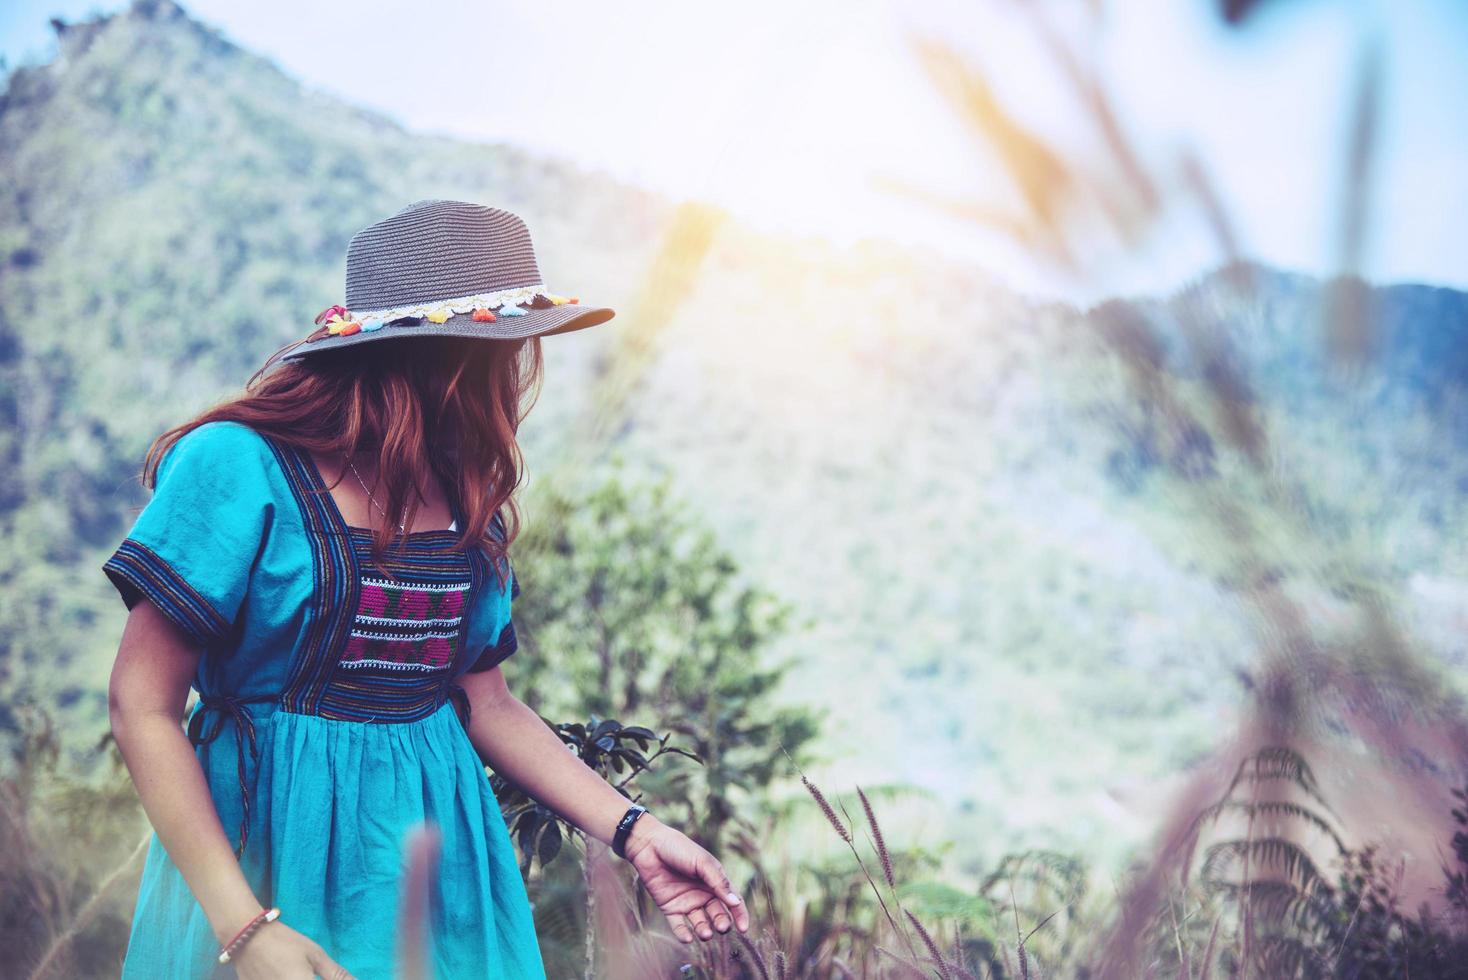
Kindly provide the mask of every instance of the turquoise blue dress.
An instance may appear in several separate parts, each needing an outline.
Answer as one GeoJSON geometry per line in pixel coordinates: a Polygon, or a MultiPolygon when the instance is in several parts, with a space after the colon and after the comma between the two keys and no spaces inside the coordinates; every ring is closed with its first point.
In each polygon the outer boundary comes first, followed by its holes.
{"type": "MultiPolygon", "coordinates": [[[[519,586],[507,557],[497,564],[480,548],[454,549],[455,530],[416,531],[380,570],[370,562],[370,531],[346,524],[310,454],[238,422],[210,422],[187,433],[164,456],[154,493],[123,542],[102,566],[129,608],[146,597],[202,649],[193,686],[201,693],[187,724],[220,818],[255,894],[265,907],[280,906],[282,921],[314,940],[360,980],[386,980],[394,975],[404,836],[420,822],[436,826],[442,843],[430,896],[429,934],[434,975],[443,978],[544,978],[531,909],[509,835],[484,767],[467,734],[469,703],[457,681],[466,671],[488,670],[517,650],[510,606],[519,586]]],[[[234,966],[217,964],[218,942],[200,906],[155,833],[149,846],[122,971],[124,980],[188,980],[236,976],[234,966]]]]}

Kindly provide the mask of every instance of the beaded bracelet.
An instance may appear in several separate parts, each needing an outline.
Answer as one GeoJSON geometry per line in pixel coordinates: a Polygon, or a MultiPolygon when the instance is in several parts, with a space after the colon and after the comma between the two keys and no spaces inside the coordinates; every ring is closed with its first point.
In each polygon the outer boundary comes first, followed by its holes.
{"type": "Polygon", "coordinates": [[[281,911],[277,906],[260,912],[238,932],[233,939],[224,945],[218,956],[218,963],[225,964],[229,962],[235,950],[243,944],[261,925],[279,918],[281,911]]]}

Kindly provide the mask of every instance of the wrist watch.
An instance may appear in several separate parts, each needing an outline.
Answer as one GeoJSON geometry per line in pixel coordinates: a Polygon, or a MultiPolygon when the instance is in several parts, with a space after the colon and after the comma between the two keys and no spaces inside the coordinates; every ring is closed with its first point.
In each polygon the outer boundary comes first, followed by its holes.
{"type": "Polygon", "coordinates": [[[626,860],[625,846],[632,826],[643,813],[647,812],[646,807],[634,803],[628,809],[618,823],[611,842],[611,848],[615,855],[626,860]]]}

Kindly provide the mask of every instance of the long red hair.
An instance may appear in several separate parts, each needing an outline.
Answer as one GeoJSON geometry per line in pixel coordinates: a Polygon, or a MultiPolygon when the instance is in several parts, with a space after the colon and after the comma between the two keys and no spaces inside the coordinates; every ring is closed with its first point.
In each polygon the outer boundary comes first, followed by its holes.
{"type": "MultiPolygon", "coordinates": [[[[491,340],[445,336],[418,336],[381,340],[317,352],[266,371],[276,354],[249,380],[240,394],[159,435],[150,447],[143,468],[143,485],[153,489],[162,455],[182,436],[204,423],[225,420],[238,422],[309,452],[375,459],[386,500],[378,499],[388,514],[402,514],[409,527],[420,506],[414,489],[424,483],[420,475],[434,473],[465,519],[455,546],[482,546],[500,574],[500,558],[520,531],[520,514],[513,495],[523,480],[523,458],[516,438],[520,423],[538,396],[544,370],[539,337],[491,340]],[[503,541],[490,532],[491,518],[505,507],[503,541]]],[[[373,553],[379,563],[400,532],[383,514],[374,530],[373,553]]]]}

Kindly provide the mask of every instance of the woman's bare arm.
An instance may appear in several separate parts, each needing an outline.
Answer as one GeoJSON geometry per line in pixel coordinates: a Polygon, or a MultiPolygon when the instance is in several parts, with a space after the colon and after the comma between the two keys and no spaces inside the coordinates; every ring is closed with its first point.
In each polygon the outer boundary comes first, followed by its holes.
{"type": "Polygon", "coordinates": [[[112,731],[152,826],[200,904],[222,944],[263,908],[248,884],[221,823],[196,753],[180,725],[200,653],[150,601],[138,601],[130,611],[109,683],[109,714],[112,731]]]}
{"type": "MultiPolygon", "coordinates": [[[[109,683],[109,712],[112,730],[146,813],[163,846],[201,906],[222,945],[264,908],[248,883],[223,828],[197,755],[180,724],[200,652],[150,601],[138,601],[129,614],[109,683]]],[[[291,910],[282,910],[282,918],[263,925],[232,959],[241,980],[305,980],[336,974],[337,964],[315,940],[298,932],[285,921],[291,910]]]]}
{"type": "MultiPolygon", "coordinates": [[[[609,845],[617,824],[629,806],[629,801],[571,752],[542,719],[509,691],[500,666],[489,670],[463,674],[459,681],[468,696],[471,705],[469,736],[481,758],[500,774],[590,836],[609,845]]],[[[633,826],[629,840],[651,830],[655,817],[647,812],[633,826]]]]}
{"type": "MultiPolygon", "coordinates": [[[[629,806],[628,800],[572,752],[535,712],[509,692],[499,665],[489,670],[463,674],[458,681],[470,701],[469,737],[480,757],[498,773],[593,838],[609,845],[617,824],[629,806]]],[[[680,941],[690,942],[695,932],[705,939],[734,925],[747,932],[750,916],[717,859],[680,832],[660,821],[649,811],[634,822],[624,850],[671,923],[680,941]]]]}

